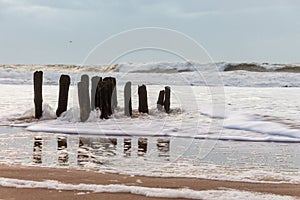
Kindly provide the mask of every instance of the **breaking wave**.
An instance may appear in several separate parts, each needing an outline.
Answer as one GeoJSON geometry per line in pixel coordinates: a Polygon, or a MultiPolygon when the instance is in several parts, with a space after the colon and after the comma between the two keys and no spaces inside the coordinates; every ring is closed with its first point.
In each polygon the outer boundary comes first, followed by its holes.
{"type": "Polygon", "coordinates": [[[32,71],[41,70],[45,71],[66,72],[93,72],[97,73],[118,72],[141,73],[180,73],[184,72],[205,71],[217,70],[220,71],[235,71],[240,70],[258,72],[283,72],[300,73],[300,65],[294,64],[281,64],[259,63],[249,63],[245,62],[239,63],[228,63],[224,62],[210,63],[202,63],[194,61],[187,61],[185,62],[160,62],[138,63],[124,63],[108,65],[69,65],[65,64],[43,65],[38,64],[24,65],[19,64],[15,65],[0,65],[0,71],[6,71],[11,73],[14,71],[32,71]]]}
{"type": "Polygon", "coordinates": [[[215,63],[203,63],[192,61],[186,62],[159,62],[137,63],[124,63],[109,65],[32,65],[0,65],[0,84],[10,84],[17,85],[32,84],[32,80],[33,72],[39,70],[44,71],[43,83],[46,85],[57,85],[61,74],[68,74],[71,78],[71,84],[74,85],[79,81],[80,75],[86,74],[91,77],[96,75],[101,76],[115,76],[118,80],[118,84],[124,84],[128,81],[132,81],[133,84],[143,84],[152,85],[161,84],[162,82],[171,83],[175,85],[207,86],[206,79],[213,76],[217,78],[222,78],[224,86],[245,87],[300,87],[300,78],[298,74],[300,71],[300,64],[280,64],[258,63],[227,63],[223,62],[215,63]]]}
{"type": "Polygon", "coordinates": [[[283,72],[300,73],[300,66],[289,64],[284,65],[274,64],[274,65],[266,63],[261,64],[255,63],[229,63],[225,65],[224,70],[225,71],[234,71],[239,70],[257,72],[283,72]]]}

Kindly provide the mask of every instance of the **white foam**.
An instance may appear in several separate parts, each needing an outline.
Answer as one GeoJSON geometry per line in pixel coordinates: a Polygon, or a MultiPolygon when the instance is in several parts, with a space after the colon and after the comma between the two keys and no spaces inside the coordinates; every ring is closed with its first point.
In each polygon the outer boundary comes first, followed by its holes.
{"type": "Polygon", "coordinates": [[[80,122],[80,112],[78,107],[72,107],[72,108],[62,113],[58,119],[62,121],[73,122],[80,122]]]}
{"type": "Polygon", "coordinates": [[[271,194],[266,194],[253,192],[234,190],[230,189],[212,190],[205,190],[199,191],[183,188],[179,189],[159,188],[155,188],[136,186],[131,186],[115,184],[106,185],[86,184],[67,184],[52,180],[38,181],[25,180],[5,178],[0,178],[0,185],[3,187],[26,188],[38,188],[60,190],[88,191],[98,193],[128,193],[146,196],[148,197],[171,198],[177,198],[200,199],[220,199],[224,200],[245,199],[269,199],[280,200],[282,199],[289,200],[296,199],[290,196],[283,196],[271,194]]]}
{"type": "MultiPolygon", "coordinates": [[[[263,121],[263,120],[253,116],[238,114],[239,113],[235,113],[231,115],[225,120],[225,123],[224,127],[226,128],[233,129],[242,130],[260,133],[266,135],[268,135],[282,136],[286,138],[290,141],[299,141],[300,137],[300,130],[294,129],[289,128],[277,123],[269,121],[263,121]]],[[[271,140],[269,139],[273,139],[269,136],[265,139],[271,140]]]]}
{"type": "MultiPolygon", "coordinates": [[[[78,81],[81,74],[85,73],[91,76],[101,73],[105,73],[116,77],[119,83],[125,84],[125,82],[130,80],[135,84],[156,84],[160,81],[172,82],[173,85],[189,85],[206,86],[207,82],[206,79],[211,76],[212,72],[218,72],[214,78],[218,80],[222,79],[225,86],[252,87],[280,87],[285,86],[300,87],[300,78],[297,73],[275,72],[269,72],[267,73],[259,72],[237,71],[223,72],[225,65],[231,63],[201,63],[194,61],[187,62],[162,62],[150,63],[123,63],[110,66],[103,65],[95,66],[91,66],[55,65],[51,66],[45,65],[0,65],[0,84],[32,84],[32,75],[35,70],[44,70],[44,85],[57,85],[60,74],[65,73],[71,75],[71,83],[74,84],[78,81]],[[149,79],[149,72],[151,75],[151,79],[149,79]],[[140,73],[137,77],[136,73],[140,73]]],[[[254,63],[269,70],[281,68],[287,66],[295,66],[293,65],[282,65],[262,64],[254,63]]]]}
{"type": "MultiPolygon", "coordinates": [[[[101,167],[101,172],[122,174],[126,175],[147,176],[154,177],[175,178],[173,177],[182,178],[199,178],[213,180],[233,181],[253,183],[269,183],[276,184],[280,183],[299,184],[300,182],[300,173],[296,171],[292,172],[288,172],[281,170],[276,170],[268,168],[264,169],[260,167],[248,167],[246,166],[242,168],[229,167],[225,165],[210,164],[205,162],[200,162],[197,164],[192,164],[187,161],[187,162],[182,161],[180,162],[162,163],[153,161],[154,162],[149,161],[145,163],[138,162],[138,164],[135,162],[130,163],[116,160],[115,166],[117,166],[113,168],[107,167],[101,167]],[[135,167],[138,165],[140,167],[135,167]]],[[[197,157],[195,161],[197,161],[197,157]]]]}
{"type": "MultiPolygon", "coordinates": [[[[219,140],[244,141],[253,142],[300,142],[300,130],[289,128],[277,123],[263,120],[253,116],[242,114],[234,111],[225,118],[224,128],[229,129],[240,130],[242,131],[224,131],[220,134],[219,132],[207,134],[210,124],[204,124],[196,128],[191,132],[188,126],[189,122],[178,121],[178,116],[184,115],[180,117],[189,116],[185,113],[183,114],[179,112],[172,115],[171,116],[161,112],[151,111],[151,115],[142,116],[132,119],[125,116],[122,111],[116,112],[111,120],[99,120],[99,111],[92,111],[87,122],[81,123],[80,120],[78,108],[72,108],[62,114],[58,120],[46,121],[40,121],[36,123],[27,124],[27,131],[42,132],[76,134],[99,135],[108,135],[121,136],[125,135],[138,136],[166,136],[183,137],[200,139],[219,140]],[[165,123],[168,122],[172,122],[172,124],[165,123]],[[180,123],[188,123],[183,125],[180,123]]],[[[211,116],[207,114],[208,117],[214,118],[217,116],[211,116]]],[[[192,118],[190,122],[195,121],[192,118]]],[[[221,116],[219,120],[223,120],[221,116]]]]}
{"type": "MultiPolygon", "coordinates": [[[[124,81],[130,80],[135,84],[143,83],[148,84],[159,84],[157,85],[147,85],[150,111],[150,115],[141,115],[137,118],[128,118],[123,115],[122,108],[109,120],[98,120],[98,113],[92,112],[87,123],[79,123],[79,109],[72,108],[63,114],[58,120],[41,120],[37,122],[19,124],[14,126],[28,126],[27,130],[36,131],[67,133],[92,134],[104,135],[108,134],[117,135],[139,135],[144,136],[151,135],[187,137],[216,140],[224,140],[272,142],[299,142],[299,129],[291,128],[279,123],[265,121],[264,119],[255,117],[257,115],[270,115],[297,124],[299,117],[299,109],[300,88],[281,88],[277,86],[288,85],[300,86],[300,75],[293,73],[267,73],[236,71],[234,72],[220,72],[225,85],[248,86],[276,86],[272,88],[258,88],[225,87],[227,115],[210,112],[212,103],[210,91],[205,87],[199,86],[191,87],[189,83],[196,85],[205,85],[198,72],[191,72],[175,74],[160,73],[155,76],[139,73],[115,72],[103,75],[107,76],[112,75],[117,77],[118,83],[118,96],[119,106],[123,107],[123,96],[122,89],[124,81]],[[180,112],[168,114],[162,113],[155,110],[158,91],[166,84],[175,83],[171,85],[172,91],[172,97],[171,108],[182,108],[180,112]],[[212,120],[221,121],[225,120],[225,128],[220,135],[213,131],[209,132],[212,120]],[[177,81],[177,77],[188,79],[191,82],[177,81]],[[191,91],[196,98],[190,100],[191,91]],[[177,104],[173,102],[178,98],[177,104]]],[[[26,119],[32,118],[34,114],[33,102],[32,74],[25,66],[23,71],[16,66],[10,71],[17,71],[11,75],[8,71],[4,75],[0,69],[0,83],[12,83],[20,85],[0,85],[1,96],[0,94],[1,121],[9,115],[19,113],[14,117],[26,119]],[[24,83],[31,83],[25,86],[24,83]]],[[[246,172],[230,173],[226,174],[222,171],[202,173],[206,168],[196,169],[191,167],[191,171],[185,172],[187,168],[175,166],[170,170],[179,169],[175,172],[169,173],[168,169],[159,171],[156,175],[201,177],[215,179],[259,181],[263,172],[250,169],[246,172]]],[[[44,101],[53,108],[57,105],[58,91],[58,86],[50,86],[46,84],[58,83],[60,71],[51,70],[44,66],[45,74],[44,101]]],[[[295,174],[290,177],[283,173],[278,173],[279,180],[284,180],[288,176],[287,182],[299,181],[299,174],[295,174]]],[[[82,73],[87,71],[79,69],[65,69],[72,77],[72,82],[82,73]]],[[[70,95],[69,106],[78,106],[76,91],[77,87],[71,86],[70,91],[75,91],[74,95],[70,95]]],[[[133,107],[137,109],[137,87],[133,85],[133,107]]],[[[53,109],[47,108],[48,113],[46,119],[55,118],[53,109]]],[[[92,68],[88,75],[95,75],[96,70],[92,68]]],[[[200,72],[203,76],[211,74],[204,70],[200,72]]],[[[155,171],[149,171],[144,175],[155,174],[155,171]]],[[[297,157],[296,151],[289,155],[297,157]]],[[[271,172],[268,176],[273,177],[275,173],[271,172]]],[[[300,165],[296,164],[290,165],[296,168],[300,165]]],[[[130,170],[136,170],[136,165],[130,170]]],[[[254,163],[248,163],[251,167],[254,163]]],[[[39,69],[37,66],[34,70],[39,69]]]]}
{"type": "Polygon", "coordinates": [[[42,109],[43,113],[42,111],[42,116],[41,120],[45,120],[56,119],[56,114],[54,110],[49,104],[45,103],[44,102],[42,109]]]}
{"type": "MultiPolygon", "coordinates": [[[[205,87],[171,86],[173,93],[171,105],[172,111],[171,115],[156,110],[156,105],[157,92],[162,86],[148,86],[149,102],[149,115],[139,115],[135,118],[129,118],[124,115],[122,107],[118,108],[110,120],[100,120],[98,111],[92,111],[87,122],[83,123],[80,122],[80,114],[76,95],[70,95],[69,107],[74,106],[65,112],[56,120],[48,120],[56,118],[53,108],[57,103],[57,86],[45,86],[47,96],[44,99],[43,116],[42,120],[37,121],[33,120],[34,116],[32,93],[32,86],[2,86],[0,88],[11,96],[11,100],[2,101],[4,105],[0,105],[2,112],[1,124],[23,127],[29,126],[27,130],[41,132],[53,132],[77,134],[120,135],[134,135],[149,136],[153,135],[185,137],[215,140],[227,140],[261,142],[299,142],[299,130],[291,128],[281,124],[264,120],[254,116],[267,114],[285,119],[293,120],[297,123],[298,115],[294,110],[285,108],[284,105],[288,104],[292,107],[296,107],[300,92],[295,88],[261,88],[257,89],[243,88],[226,88],[226,101],[232,103],[222,112],[212,112],[212,104],[209,91],[205,87]],[[210,130],[212,121],[218,122],[219,127],[210,130]],[[291,98],[283,99],[282,96],[288,91],[291,98]],[[19,100],[16,90],[21,91],[21,94],[24,99],[19,100]],[[272,107],[276,106],[277,109],[264,109],[270,107],[270,100],[273,100],[272,107]],[[189,98],[190,92],[194,93],[194,99],[189,98]],[[221,126],[224,119],[224,128],[221,126]],[[15,114],[20,111],[22,114],[15,114]],[[218,130],[223,132],[220,135],[218,130]],[[179,95],[181,99],[176,99],[179,95]]],[[[133,109],[138,104],[136,96],[132,96],[133,109]]],[[[123,93],[118,91],[119,102],[123,101],[122,97],[123,93]]]]}
{"type": "MultiPolygon", "coordinates": [[[[20,114],[14,114],[6,116],[6,120],[12,121],[25,120],[33,119],[35,115],[35,111],[34,108],[29,108],[29,109],[20,114]]],[[[47,120],[56,119],[56,115],[54,110],[49,104],[45,103],[42,106],[42,116],[40,120],[47,120]]]]}

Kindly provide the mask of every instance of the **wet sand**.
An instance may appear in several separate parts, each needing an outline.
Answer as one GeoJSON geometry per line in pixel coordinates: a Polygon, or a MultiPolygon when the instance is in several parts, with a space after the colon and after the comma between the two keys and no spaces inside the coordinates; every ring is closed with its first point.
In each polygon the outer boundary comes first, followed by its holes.
{"type": "MultiPolygon", "coordinates": [[[[277,184],[255,183],[225,181],[191,178],[161,178],[138,176],[132,176],[113,174],[105,174],[97,172],[72,169],[67,168],[63,169],[44,168],[38,167],[32,167],[0,165],[0,177],[5,178],[11,178],[25,180],[43,181],[46,180],[56,180],[63,183],[78,184],[82,183],[89,184],[99,184],[103,185],[112,184],[122,184],[130,186],[138,186],[158,188],[187,188],[195,190],[205,190],[232,189],[281,195],[286,195],[300,197],[300,184],[277,184]]],[[[56,198],[63,199],[131,199],[164,199],[162,198],[151,198],[140,195],[125,193],[86,193],[86,191],[62,191],[42,189],[20,189],[16,188],[0,187],[0,199],[52,199],[56,198]]]]}

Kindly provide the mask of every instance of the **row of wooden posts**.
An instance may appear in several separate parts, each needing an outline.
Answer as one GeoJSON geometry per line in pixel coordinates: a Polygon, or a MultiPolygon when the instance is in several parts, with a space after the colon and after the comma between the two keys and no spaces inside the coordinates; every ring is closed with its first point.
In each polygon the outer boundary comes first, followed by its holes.
{"type": "MultiPolygon", "coordinates": [[[[85,74],[81,76],[81,80],[77,83],[78,89],[78,96],[80,111],[80,118],[82,122],[86,121],[89,117],[91,110],[100,109],[101,112],[100,119],[108,119],[112,115],[118,104],[117,97],[116,78],[112,77],[106,77],[104,78],[97,76],[92,77],[91,82],[91,99],[89,93],[89,76],[85,74]]],[[[61,74],[59,82],[59,91],[58,106],[56,112],[57,117],[67,110],[70,81],[70,76],[61,74]]],[[[35,118],[40,119],[42,116],[42,109],[43,97],[42,93],[43,77],[43,71],[36,71],[34,74],[34,94],[35,114],[35,118]]],[[[164,90],[160,90],[157,102],[157,108],[161,111],[170,112],[170,94],[171,92],[170,87],[166,86],[164,90]]],[[[147,90],[145,85],[138,86],[138,111],[141,113],[149,113],[147,95],[147,90]]],[[[132,115],[131,88],[131,83],[130,81],[125,84],[124,91],[124,115],[131,117],[132,115]]]]}

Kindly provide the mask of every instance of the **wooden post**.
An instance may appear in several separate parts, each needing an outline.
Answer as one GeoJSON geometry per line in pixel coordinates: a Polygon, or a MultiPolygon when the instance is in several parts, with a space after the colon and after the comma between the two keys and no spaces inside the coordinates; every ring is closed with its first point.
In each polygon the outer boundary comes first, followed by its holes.
{"type": "Polygon", "coordinates": [[[56,116],[58,117],[64,112],[67,110],[68,101],[68,97],[70,82],[70,77],[67,75],[61,75],[59,82],[59,92],[58,107],[56,111],[56,116]]]}
{"type": "Polygon", "coordinates": [[[138,110],[138,111],[143,113],[147,113],[149,112],[148,109],[147,94],[146,86],[144,85],[140,86],[138,86],[139,103],[138,110]]]}
{"type": "Polygon", "coordinates": [[[95,96],[95,108],[99,108],[101,111],[101,103],[100,105],[101,101],[101,94],[100,90],[101,92],[102,77],[99,77],[99,82],[98,80],[95,96]]]}
{"type": "Polygon", "coordinates": [[[85,82],[87,84],[87,88],[89,88],[89,76],[86,74],[85,74],[81,76],[81,82],[85,82]]]}
{"type": "Polygon", "coordinates": [[[164,106],[166,113],[169,113],[170,111],[170,87],[166,86],[165,89],[165,95],[164,106]]]}
{"type": "Polygon", "coordinates": [[[82,81],[78,83],[78,94],[80,110],[80,118],[82,122],[86,121],[89,117],[90,112],[91,110],[90,106],[89,89],[89,80],[87,75],[83,75],[81,78],[82,81]]]}
{"type": "Polygon", "coordinates": [[[108,81],[102,81],[100,85],[100,97],[101,95],[100,101],[101,109],[100,107],[101,111],[101,115],[100,118],[103,119],[108,119],[109,113],[109,101],[107,100],[111,99],[109,97],[109,85],[110,85],[108,81]]]}
{"type": "Polygon", "coordinates": [[[91,94],[91,108],[93,111],[96,107],[95,106],[95,102],[96,98],[95,98],[96,96],[97,88],[100,78],[99,76],[94,76],[93,78],[92,76],[91,83],[92,81],[91,94]]]}
{"type": "Polygon", "coordinates": [[[42,105],[43,101],[42,92],[43,76],[43,72],[41,71],[36,71],[34,74],[34,95],[35,113],[35,117],[36,119],[40,119],[42,116],[42,105]]]}
{"type": "Polygon", "coordinates": [[[164,110],[163,109],[164,103],[164,99],[165,91],[163,90],[162,89],[159,93],[158,99],[157,102],[157,109],[160,111],[164,110]]]}
{"type": "Polygon", "coordinates": [[[132,116],[132,109],[131,94],[131,82],[127,82],[125,85],[124,90],[124,114],[127,116],[132,116]]]}
{"type": "Polygon", "coordinates": [[[112,107],[112,100],[113,86],[113,82],[111,77],[105,77],[103,80],[103,82],[107,83],[105,84],[107,88],[107,94],[105,95],[107,99],[108,105],[108,114],[109,116],[112,115],[113,112],[112,107]]]}
{"type": "Polygon", "coordinates": [[[117,108],[118,101],[117,103],[117,91],[116,82],[116,78],[112,77],[111,76],[113,86],[112,95],[112,111],[115,111],[113,110],[117,108]]]}

